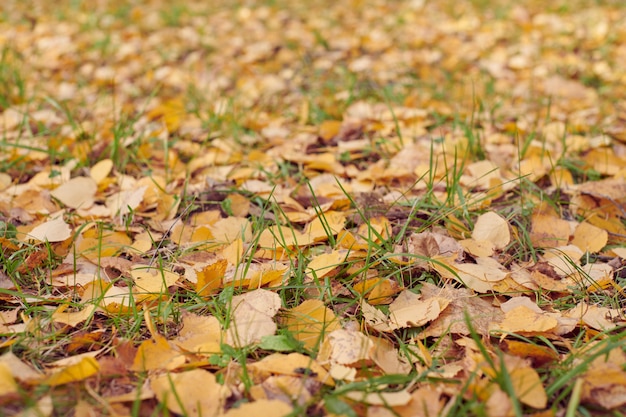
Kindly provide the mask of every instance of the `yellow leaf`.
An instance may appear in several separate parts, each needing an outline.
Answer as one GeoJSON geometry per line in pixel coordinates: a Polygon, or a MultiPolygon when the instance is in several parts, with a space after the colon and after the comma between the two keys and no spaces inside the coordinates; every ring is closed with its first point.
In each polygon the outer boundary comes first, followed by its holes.
{"type": "Polygon", "coordinates": [[[330,235],[336,235],[343,229],[346,219],[346,217],[344,213],[333,211],[331,211],[321,214],[309,223],[302,234],[308,237],[311,242],[319,242],[327,240],[330,235]]]}
{"type": "Polygon", "coordinates": [[[371,358],[378,367],[386,374],[399,374],[408,375],[412,368],[408,361],[405,357],[400,355],[394,344],[385,338],[369,336],[374,345],[374,349],[371,353],[371,358]]]}
{"type": "Polygon", "coordinates": [[[265,357],[259,361],[253,362],[248,365],[250,372],[258,372],[262,374],[270,373],[283,375],[298,376],[302,376],[302,369],[311,371],[310,374],[316,380],[330,386],[334,386],[335,384],[324,367],[323,367],[315,360],[308,356],[298,353],[283,354],[279,353],[275,353],[265,357]]]}
{"type": "Polygon", "coordinates": [[[285,326],[294,336],[298,340],[302,342],[309,349],[315,348],[329,332],[339,329],[340,325],[335,315],[331,310],[324,306],[323,302],[319,300],[307,300],[298,306],[287,311],[284,320],[285,326]]]}
{"type": "Polygon", "coordinates": [[[126,313],[130,311],[134,308],[135,297],[131,293],[129,288],[122,288],[114,286],[110,286],[99,301],[99,306],[109,313],[126,313]]]}
{"type": "Polygon", "coordinates": [[[168,341],[162,336],[155,334],[153,339],[143,341],[139,347],[133,362],[131,370],[138,372],[144,371],[165,370],[170,370],[175,369],[184,364],[185,360],[184,356],[172,347],[168,341]]]}
{"type": "Polygon", "coordinates": [[[133,290],[136,303],[150,299],[156,299],[164,295],[168,294],[168,288],[176,283],[181,276],[173,272],[165,270],[161,268],[151,268],[144,265],[135,265],[130,272],[131,276],[135,283],[133,290]]]}
{"type": "Polygon", "coordinates": [[[568,243],[570,232],[570,224],[566,221],[554,216],[543,214],[534,214],[532,217],[532,222],[530,235],[531,241],[535,247],[557,247],[568,243]]]}
{"type": "Polygon", "coordinates": [[[106,257],[111,257],[118,253],[123,251],[132,244],[132,239],[126,234],[122,232],[100,231],[94,228],[86,231],[82,234],[82,238],[77,241],[76,250],[83,256],[93,261],[106,257]]]}
{"type": "Polygon", "coordinates": [[[301,232],[290,227],[278,225],[274,225],[263,230],[260,235],[258,241],[259,248],[264,249],[276,250],[278,248],[283,248],[288,249],[297,246],[305,246],[313,243],[308,236],[303,235],[301,232]]]}
{"type": "Polygon", "coordinates": [[[520,305],[505,313],[504,319],[498,326],[499,329],[506,332],[519,333],[540,333],[551,332],[555,330],[559,322],[553,317],[538,313],[526,306],[520,305]]]}
{"type": "Polygon", "coordinates": [[[346,397],[354,401],[360,402],[372,405],[384,405],[388,407],[403,406],[408,404],[411,400],[411,396],[406,389],[401,391],[393,392],[375,392],[351,391],[345,394],[346,397]]]}
{"type": "Polygon", "coordinates": [[[416,300],[409,305],[404,305],[397,307],[390,304],[389,329],[392,330],[408,327],[417,327],[422,326],[431,321],[435,320],[448,305],[450,301],[440,297],[435,297],[425,300],[416,300]]]}
{"type": "Polygon", "coordinates": [[[90,169],[90,177],[94,180],[96,184],[100,184],[110,173],[113,167],[113,161],[110,159],[105,159],[100,161],[93,165],[90,169]]]}
{"type": "Polygon", "coordinates": [[[542,409],[546,407],[547,403],[547,396],[541,380],[539,376],[535,370],[529,366],[520,366],[509,370],[509,375],[514,391],[521,402],[531,407],[538,409],[542,409]]]}
{"type": "Polygon", "coordinates": [[[396,281],[388,278],[372,278],[356,283],[353,287],[353,289],[365,297],[371,305],[389,304],[392,300],[391,297],[399,291],[399,287],[396,281]]]}
{"type": "Polygon", "coordinates": [[[181,348],[194,353],[203,353],[208,354],[221,352],[220,344],[222,339],[221,326],[216,317],[212,316],[200,316],[187,312],[183,312],[182,319],[182,327],[177,338],[171,342],[181,348]]]}
{"type": "Polygon", "coordinates": [[[454,279],[462,283],[473,290],[480,293],[485,293],[492,290],[492,284],[504,280],[508,275],[494,259],[490,258],[476,258],[477,264],[451,262],[451,259],[437,256],[433,258],[432,267],[445,278],[454,279]]]}
{"type": "Polygon", "coordinates": [[[249,403],[243,403],[238,407],[229,409],[223,417],[248,417],[252,416],[265,417],[282,417],[288,415],[292,412],[293,408],[283,401],[277,400],[262,399],[249,403]]]}
{"type": "Polygon", "coordinates": [[[600,251],[608,243],[608,235],[607,231],[591,224],[586,222],[582,222],[576,227],[571,244],[575,245],[580,248],[584,252],[588,252],[595,253],[600,251]]]}
{"type": "Polygon", "coordinates": [[[582,375],[582,388],[581,393],[582,398],[585,402],[600,405],[606,409],[615,409],[626,405],[626,373],[622,368],[622,362],[618,365],[608,362],[602,362],[594,361],[593,366],[586,372],[582,375]]]}
{"type": "Polygon", "coordinates": [[[251,204],[248,198],[240,194],[236,193],[231,193],[233,194],[229,194],[226,201],[230,203],[229,207],[235,217],[243,218],[249,215],[250,208],[251,204]]]}
{"type": "Polygon", "coordinates": [[[239,265],[244,253],[244,243],[241,238],[236,239],[222,250],[222,256],[227,260],[229,264],[234,265],[239,265]]]}
{"type": "Polygon", "coordinates": [[[558,353],[551,349],[537,344],[517,341],[515,340],[505,340],[506,347],[506,351],[508,354],[522,358],[531,359],[535,365],[542,366],[559,360],[559,356],[558,353]]]}
{"type": "Polygon", "coordinates": [[[0,356],[0,363],[8,367],[13,375],[20,381],[30,383],[39,379],[42,375],[42,373],[21,360],[13,353],[9,351],[0,356]]]}
{"type": "Polygon", "coordinates": [[[207,226],[214,237],[218,242],[225,243],[231,243],[237,239],[241,239],[246,242],[249,242],[252,238],[252,228],[249,221],[245,218],[230,217],[221,219],[213,224],[207,226]]]}
{"type": "Polygon", "coordinates": [[[151,379],[150,385],[160,403],[166,406],[171,412],[191,417],[206,417],[217,416],[219,410],[223,407],[223,403],[230,393],[228,388],[218,383],[215,377],[211,372],[201,369],[194,369],[180,373],[169,373],[151,379]]]}
{"type": "Polygon", "coordinates": [[[81,359],[78,363],[68,366],[52,374],[42,381],[42,384],[46,385],[55,386],[61,385],[73,382],[81,381],[94,375],[99,371],[100,367],[96,359],[92,357],[86,356],[81,359]]]}
{"type": "Polygon", "coordinates": [[[402,417],[421,417],[440,416],[445,404],[440,391],[434,387],[427,385],[419,388],[411,393],[411,401],[407,404],[403,406],[398,406],[394,407],[394,411],[398,413],[402,417]]]}
{"type": "Polygon", "coordinates": [[[493,255],[495,246],[492,242],[483,240],[478,241],[474,239],[466,239],[459,241],[464,250],[474,256],[481,257],[488,257],[493,255]]]}
{"type": "Polygon", "coordinates": [[[18,392],[18,386],[12,374],[11,370],[8,365],[4,363],[0,363],[0,396],[4,396],[9,394],[13,394],[18,392]]]}
{"type": "Polygon", "coordinates": [[[330,139],[338,134],[341,128],[342,122],[338,120],[325,120],[320,124],[319,129],[319,133],[320,137],[326,141],[330,140],[330,139]]]}
{"type": "Polygon", "coordinates": [[[345,251],[334,251],[330,253],[319,255],[309,262],[307,269],[307,275],[314,279],[321,279],[332,274],[333,275],[345,259],[347,254],[345,251]]]}

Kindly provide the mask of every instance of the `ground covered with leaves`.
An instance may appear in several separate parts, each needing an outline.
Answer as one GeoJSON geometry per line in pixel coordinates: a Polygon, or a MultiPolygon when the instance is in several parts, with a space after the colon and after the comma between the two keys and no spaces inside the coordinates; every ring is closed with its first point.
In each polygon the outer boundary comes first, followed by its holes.
{"type": "Polygon", "coordinates": [[[626,405],[626,100],[626,8],[621,1],[380,0],[213,2],[152,0],[93,2],[4,0],[0,12],[0,414],[28,416],[232,416],[335,415],[358,416],[619,416],[626,405]]]}

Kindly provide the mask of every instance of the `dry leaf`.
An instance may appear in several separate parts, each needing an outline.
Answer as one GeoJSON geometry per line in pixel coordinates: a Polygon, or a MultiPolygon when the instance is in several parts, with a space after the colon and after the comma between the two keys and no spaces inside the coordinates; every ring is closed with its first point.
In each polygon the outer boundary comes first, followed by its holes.
{"type": "Polygon", "coordinates": [[[504,249],[510,242],[511,239],[508,222],[501,216],[494,212],[488,212],[481,215],[476,221],[472,234],[472,238],[477,241],[484,241],[491,242],[496,249],[504,249]]]}
{"type": "Polygon", "coordinates": [[[193,417],[209,416],[217,416],[229,393],[227,388],[217,382],[215,377],[212,373],[202,369],[195,369],[175,374],[168,373],[151,379],[150,385],[160,403],[166,406],[171,412],[193,417]]]}
{"type": "Polygon", "coordinates": [[[100,367],[96,359],[86,356],[76,363],[65,367],[62,369],[53,373],[43,380],[41,383],[46,385],[55,386],[62,385],[73,382],[81,381],[98,373],[100,367]]]}
{"type": "Polygon", "coordinates": [[[68,224],[65,223],[62,217],[58,217],[48,221],[37,226],[31,230],[28,237],[43,242],[60,242],[64,241],[70,237],[72,231],[68,224]]]}
{"type": "Polygon", "coordinates": [[[76,177],[61,185],[50,193],[52,196],[60,201],[67,207],[75,209],[87,209],[93,205],[97,187],[96,181],[89,177],[76,177]]]}
{"type": "Polygon", "coordinates": [[[312,358],[299,353],[281,354],[283,353],[274,353],[258,361],[248,364],[248,366],[251,372],[256,372],[295,376],[302,376],[303,374],[310,374],[316,380],[324,384],[331,386],[335,385],[334,381],[330,377],[328,373],[317,361],[312,358]]]}
{"type": "Polygon", "coordinates": [[[305,347],[309,349],[313,349],[322,342],[323,338],[329,333],[340,328],[340,325],[334,313],[324,305],[323,301],[315,300],[307,300],[298,306],[286,311],[284,319],[284,325],[294,336],[298,340],[304,343],[305,347]]]}
{"type": "Polygon", "coordinates": [[[582,222],[576,227],[571,244],[575,245],[580,248],[584,252],[589,252],[594,253],[598,252],[608,244],[608,235],[607,231],[586,222],[582,222]]]}
{"type": "Polygon", "coordinates": [[[17,393],[18,391],[18,385],[14,378],[11,370],[8,365],[4,363],[0,363],[0,395],[4,396],[17,393]]]}
{"type": "Polygon", "coordinates": [[[272,335],[276,332],[277,326],[274,322],[273,318],[281,307],[281,301],[280,297],[277,293],[267,290],[260,289],[241,295],[232,297],[232,316],[230,326],[227,333],[227,343],[237,347],[241,347],[260,342],[262,337],[272,335]]]}
{"type": "Polygon", "coordinates": [[[244,403],[236,408],[232,408],[225,413],[223,417],[248,417],[252,416],[267,417],[282,417],[292,413],[292,407],[283,401],[275,400],[258,400],[250,403],[244,403]]]}
{"type": "Polygon", "coordinates": [[[173,348],[170,344],[164,337],[157,334],[153,339],[146,340],[140,345],[135,357],[131,370],[138,372],[144,371],[167,370],[173,370],[185,363],[185,358],[177,349],[173,348]]]}

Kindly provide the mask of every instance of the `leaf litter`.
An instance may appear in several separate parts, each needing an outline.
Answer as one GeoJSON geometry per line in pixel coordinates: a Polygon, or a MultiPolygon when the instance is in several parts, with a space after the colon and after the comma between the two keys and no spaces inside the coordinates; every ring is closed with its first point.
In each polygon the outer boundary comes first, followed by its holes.
{"type": "Polygon", "coordinates": [[[589,5],[582,2],[440,2],[359,0],[340,2],[259,2],[242,6],[226,2],[112,2],[95,6],[7,3],[0,18],[0,164],[0,298],[1,308],[0,407],[5,415],[148,415],[166,412],[183,415],[468,415],[508,416],[535,413],[553,416],[577,410],[586,415],[620,409],[626,404],[624,360],[626,220],[626,85],[623,73],[626,9],[616,1],[589,5]]]}

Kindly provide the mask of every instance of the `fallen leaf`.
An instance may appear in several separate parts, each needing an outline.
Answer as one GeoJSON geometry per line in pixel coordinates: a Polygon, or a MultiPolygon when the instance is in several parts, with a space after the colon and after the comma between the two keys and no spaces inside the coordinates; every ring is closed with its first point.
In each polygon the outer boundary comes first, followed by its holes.
{"type": "Polygon", "coordinates": [[[71,236],[72,231],[68,224],[59,216],[52,220],[42,223],[31,230],[28,237],[43,242],[61,242],[67,239],[71,236]]]}
{"type": "Polygon", "coordinates": [[[504,249],[510,242],[511,239],[508,222],[501,216],[494,212],[487,212],[478,217],[474,226],[472,233],[472,238],[477,241],[484,241],[491,242],[496,249],[504,249]]]}
{"type": "Polygon", "coordinates": [[[162,370],[172,370],[177,368],[185,363],[185,357],[167,341],[164,337],[157,334],[154,338],[143,341],[140,345],[135,357],[131,370],[136,372],[162,370]]]}
{"type": "Polygon", "coordinates": [[[168,294],[168,288],[172,286],[179,280],[180,276],[174,272],[168,271],[162,268],[151,268],[144,265],[134,265],[130,272],[131,277],[134,281],[135,285],[133,292],[137,303],[147,300],[156,299],[168,294]]]}
{"type": "Polygon", "coordinates": [[[221,346],[222,338],[221,325],[216,317],[212,316],[200,316],[185,311],[182,315],[182,327],[177,338],[170,342],[190,352],[204,354],[221,353],[221,346]]]}
{"type": "Polygon", "coordinates": [[[304,374],[310,374],[312,378],[326,385],[332,386],[336,385],[330,376],[327,371],[314,359],[299,353],[281,354],[283,353],[274,353],[258,361],[248,364],[249,371],[294,376],[301,376],[304,374]]]}
{"type": "Polygon", "coordinates": [[[97,183],[90,177],[76,177],[66,182],[51,192],[52,196],[60,201],[67,207],[75,209],[87,209],[93,205],[95,196],[97,189],[97,183]]]}
{"type": "Polygon", "coordinates": [[[194,369],[189,371],[178,373],[169,373],[151,378],[150,385],[160,403],[167,407],[171,412],[193,417],[210,416],[217,416],[229,394],[227,388],[217,382],[216,378],[211,372],[201,369],[194,369]]]}
{"type": "Polygon", "coordinates": [[[329,333],[340,328],[340,325],[334,313],[324,305],[323,301],[317,300],[306,300],[298,306],[286,311],[284,317],[284,325],[294,336],[298,340],[304,343],[305,347],[309,349],[313,349],[323,341],[324,337],[329,333]]]}
{"type": "Polygon", "coordinates": [[[505,313],[504,319],[500,323],[496,325],[496,329],[505,332],[521,334],[538,334],[552,332],[556,329],[558,322],[555,318],[536,312],[525,306],[518,306],[505,313]]]}
{"type": "Polygon", "coordinates": [[[4,363],[0,363],[0,395],[4,396],[17,393],[18,391],[18,385],[14,378],[11,370],[8,365],[4,363]]]}
{"type": "Polygon", "coordinates": [[[597,253],[608,244],[608,235],[607,231],[591,224],[586,222],[582,222],[576,227],[571,244],[575,245],[580,248],[584,252],[597,253]]]}
{"type": "Polygon", "coordinates": [[[236,408],[232,408],[225,413],[223,417],[247,417],[251,416],[270,417],[282,417],[288,415],[293,411],[292,407],[282,401],[276,400],[258,400],[250,403],[244,403],[236,408]]]}
{"type": "Polygon", "coordinates": [[[276,332],[277,326],[274,321],[273,318],[281,307],[281,300],[279,295],[269,290],[258,289],[242,295],[234,296],[231,301],[232,315],[230,326],[227,333],[227,343],[237,347],[241,347],[260,342],[263,337],[272,335],[276,332]]]}
{"type": "Polygon", "coordinates": [[[205,267],[200,271],[196,271],[197,280],[196,287],[196,291],[198,295],[204,298],[207,298],[216,292],[222,285],[228,263],[226,260],[222,259],[223,260],[218,260],[205,267]]]}
{"type": "Polygon", "coordinates": [[[56,371],[40,382],[43,384],[53,386],[57,386],[67,384],[73,382],[81,381],[97,374],[100,368],[96,359],[92,357],[86,356],[76,363],[65,367],[63,369],[56,371]]]}

